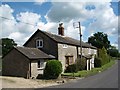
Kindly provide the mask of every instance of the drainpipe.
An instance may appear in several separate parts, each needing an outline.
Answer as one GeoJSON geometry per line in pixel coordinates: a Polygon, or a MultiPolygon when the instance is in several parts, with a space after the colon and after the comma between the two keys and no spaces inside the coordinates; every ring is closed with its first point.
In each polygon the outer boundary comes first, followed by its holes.
{"type": "Polygon", "coordinates": [[[30,69],[29,71],[30,73],[29,72],[30,75],[29,76],[31,77],[31,61],[30,59],[29,68],[30,69]]]}

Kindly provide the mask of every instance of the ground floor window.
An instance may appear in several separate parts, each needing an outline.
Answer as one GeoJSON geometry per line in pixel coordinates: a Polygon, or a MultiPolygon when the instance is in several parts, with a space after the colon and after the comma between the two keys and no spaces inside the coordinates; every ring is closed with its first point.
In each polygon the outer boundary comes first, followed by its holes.
{"type": "Polygon", "coordinates": [[[44,60],[39,60],[38,63],[38,68],[42,69],[43,67],[44,69],[44,60]]]}
{"type": "Polygon", "coordinates": [[[65,56],[66,60],[66,64],[67,66],[73,64],[74,63],[73,58],[73,56],[65,56]]]}

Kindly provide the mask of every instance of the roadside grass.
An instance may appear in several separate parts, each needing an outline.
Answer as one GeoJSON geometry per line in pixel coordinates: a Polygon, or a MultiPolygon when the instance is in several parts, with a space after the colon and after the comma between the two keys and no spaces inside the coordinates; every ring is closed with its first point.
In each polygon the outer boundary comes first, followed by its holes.
{"type": "Polygon", "coordinates": [[[114,64],[115,64],[115,60],[111,60],[110,62],[106,64],[99,68],[93,68],[93,69],[88,71],[86,70],[79,71],[76,73],[66,73],[62,74],[62,76],[66,76],[79,77],[86,77],[97,74],[97,73],[102,72],[109,68],[110,67],[114,64]]]}

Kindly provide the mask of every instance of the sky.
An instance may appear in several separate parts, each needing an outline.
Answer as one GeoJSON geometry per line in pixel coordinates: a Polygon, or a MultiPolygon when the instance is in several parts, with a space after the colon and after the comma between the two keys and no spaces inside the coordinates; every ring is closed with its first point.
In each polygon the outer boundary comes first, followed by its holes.
{"type": "Polygon", "coordinates": [[[16,43],[20,46],[22,46],[30,37],[38,29],[49,32],[57,35],[59,23],[62,22],[65,29],[65,36],[68,36],[79,40],[79,29],[73,27],[73,23],[81,22],[82,39],[85,43],[86,42],[88,41],[88,37],[92,36],[93,34],[98,32],[102,32],[108,35],[108,39],[110,40],[111,45],[116,46],[118,49],[118,36],[120,39],[120,36],[118,30],[118,17],[120,16],[120,12],[118,12],[118,2],[114,2],[110,1],[106,2],[89,2],[85,0],[86,1],[78,2],[73,2],[75,1],[69,2],[57,2],[44,0],[38,1],[40,0],[35,0],[32,2],[2,2],[2,4],[0,6],[0,20],[1,20],[0,24],[2,27],[1,31],[0,32],[2,32],[2,34],[0,38],[10,38],[14,39],[16,43]]]}

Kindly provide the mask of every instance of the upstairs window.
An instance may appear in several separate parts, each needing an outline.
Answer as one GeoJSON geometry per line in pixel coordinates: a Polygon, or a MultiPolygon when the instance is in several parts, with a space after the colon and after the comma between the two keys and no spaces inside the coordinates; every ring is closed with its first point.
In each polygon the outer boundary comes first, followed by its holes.
{"type": "Polygon", "coordinates": [[[68,45],[67,44],[63,44],[63,48],[68,48],[68,45]]]}
{"type": "Polygon", "coordinates": [[[42,48],[43,46],[43,40],[42,39],[38,39],[37,41],[36,39],[36,48],[42,48]]]}

